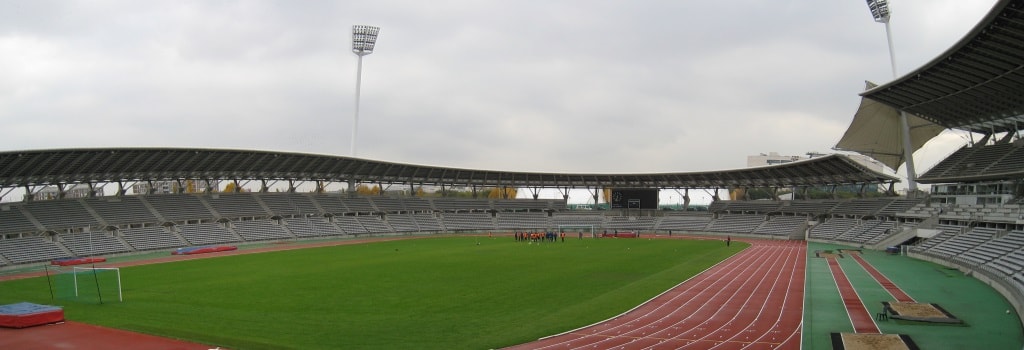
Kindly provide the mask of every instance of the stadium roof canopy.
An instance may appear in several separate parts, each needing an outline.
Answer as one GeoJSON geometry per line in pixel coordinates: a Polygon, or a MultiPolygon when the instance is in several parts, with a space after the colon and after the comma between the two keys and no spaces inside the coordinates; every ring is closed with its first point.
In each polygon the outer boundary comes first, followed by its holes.
{"type": "Polygon", "coordinates": [[[144,181],[194,179],[217,180],[282,180],[425,185],[474,186],[502,186],[552,188],[628,187],[633,188],[720,188],[743,187],[788,187],[891,183],[898,181],[896,177],[874,171],[843,155],[833,155],[780,165],[724,171],[678,173],[630,174],[583,174],[514,172],[452,168],[395,163],[337,156],[263,151],[163,148],[102,148],[92,149],[40,150],[0,152],[0,188],[48,186],[52,185],[114,183],[144,181]]]}
{"type": "Polygon", "coordinates": [[[975,28],[945,52],[925,65],[893,81],[863,92],[861,96],[918,116],[946,128],[965,130],[985,134],[1016,131],[1024,127],[1024,49],[1024,0],[999,0],[975,28]]]}

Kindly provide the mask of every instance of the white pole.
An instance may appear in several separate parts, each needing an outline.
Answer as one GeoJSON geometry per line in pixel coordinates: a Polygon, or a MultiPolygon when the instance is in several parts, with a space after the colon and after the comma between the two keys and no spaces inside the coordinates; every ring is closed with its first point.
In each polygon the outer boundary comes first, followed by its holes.
{"type": "MultiPolygon", "coordinates": [[[[899,118],[903,151],[907,175],[908,189],[911,194],[917,191],[916,174],[913,157],[913,153],[908,120],[906,112],[901,110],[899,118]]],[[[894,45],[891,32],[891,27],[888,19],[884,21],[890,56],[891,67],[894,79],[898,78],[898,74],[896,62],[894,45]]]]}
{"type": "Polygon", "coordinates": [[[359,116],[360,102],[361,78],[361,71],[363,54],[358,54],[357,73],[355,97],[355,114],[353,124],[351,144],[351,156],[356,158],[357,140],[357,133],[359,116]]]}
{"type": "Polygon", "coordinates": [[[122,286],[121,281],[120,270],[116,269],[118,284],[119,302],[123,302],[122,286]]]}

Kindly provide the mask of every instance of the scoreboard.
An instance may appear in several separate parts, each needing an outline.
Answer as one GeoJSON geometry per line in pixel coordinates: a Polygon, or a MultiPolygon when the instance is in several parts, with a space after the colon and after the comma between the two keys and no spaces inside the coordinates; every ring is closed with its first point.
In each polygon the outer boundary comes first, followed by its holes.
{"type": "Polygon", "coordinates": [[[612,209],[658,209],[658,189],[622,189],[616,188],[611,190],[611,198],[610,205],[612,209]]]}

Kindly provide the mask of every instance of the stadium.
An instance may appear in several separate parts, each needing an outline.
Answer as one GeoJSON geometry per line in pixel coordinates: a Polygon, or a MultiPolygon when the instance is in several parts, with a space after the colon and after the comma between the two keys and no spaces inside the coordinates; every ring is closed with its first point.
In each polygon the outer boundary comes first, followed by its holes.
{"type": "Polygon", "coordinates": [[[833,154],[790,163],[743,169],[668,173],[547,173],[455,168],[306,153],[206,148],[75,148],[0,152],[0,199],[21,194],[20,200],[0,202],[0,305],[28,302],[49,308],[0,312],[0,346],[7,348],[233,348],[576,348],[809,349],[1024,348],[1024,143],[1020,136],[1024,103],[1024,0],[1001,0],[963,39],[927,64],[888,83],[864,90],[861,106],[837,148],[859,153],[897,169],[942,129],[960,130],[984,136],[958,149],[911,181],[931,185],[931,191],[896,195],[897,177],[870,169],[849,155],[833,154]],[[584,190],[606,208],[569,209],[569,192],[584,190]],[[705,211],[689,207],[689,190],[714,189],[715,197],[705,211]],[[658,205],[657,191],[676,191],[688,203],[672,211],[658,205]],[[748,198],[755,189],[774,194],[768,201],[748,198]],[[540,199],[540,190],[559,191],[563,199],[540,199]],[[854,189],[855,198],[840,198],[838,188],[854,189]],[[897,132],[900,113],[908,119],[905,133],[897,132]],[[529,191],[532,198],[516,198],[509,189],[529,191]],[[719,188],[732,191],[732,199],[717,198],[719,188]],[[521,238],[526,233],[550,233],[547,238],[521,238]],[[426,186],[441,189],[435,194],[422,194],[426,186]],[[789,191],[793,199],[778,199],[777,193],[789,191]]]}

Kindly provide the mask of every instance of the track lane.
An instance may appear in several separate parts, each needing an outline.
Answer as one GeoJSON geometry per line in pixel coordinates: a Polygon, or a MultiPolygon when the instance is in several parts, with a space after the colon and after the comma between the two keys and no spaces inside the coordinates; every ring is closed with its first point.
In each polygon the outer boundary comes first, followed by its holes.
{"type": "Polygon", "coordinates": [[[751,247],[704,272],[682,283],[629,312],[600,323],[536,341],[511,347],[517,349],[670,349],[687,348],[702,349],[714,347],[718,349],[800,349],[806,258],[806,243],[801,241],[780,241],[752,240],[751,247]]]}
{"type": "Polygon", "coordinates": [[[842,268],[834,257],[830,257],[826,259],[842,299],[855,333],[869,333],[876,334],[881,333],[877,325],[861,299],[852,285],[842,268]]]}
{"type": "Polygon", "coordinates": [[[901,302],[913,303],[917,301],[911,297],[883,274],[875,268],[858,254],[850,254],[853,258],[867,272],[897,301],[901,302]]]}

